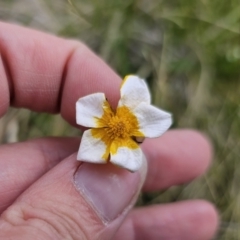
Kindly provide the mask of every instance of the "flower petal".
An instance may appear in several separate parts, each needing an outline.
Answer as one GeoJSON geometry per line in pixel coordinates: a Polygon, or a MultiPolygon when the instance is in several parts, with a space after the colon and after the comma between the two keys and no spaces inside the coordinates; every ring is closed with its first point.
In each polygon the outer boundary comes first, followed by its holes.
{"type": "Polygon", "coordinates": [[[110,158],[110,162],[119,166],[123,168],[125,168],[133,172],[137,171],[141,166],[142,164],[142,151],[139,147],[138,144],[131,139],[128,139],[122,142],[116,141],[115,140],[112,144],[110,150],[111,157],[110,158]]]}
{"type": "Polygon", "coordinates": [[[142,102],[144,102],[150,104],[151,99],[149,90],[145,81],[137,76],[131,75],[129,75],[124,78],[120,91],[121,93],[121,98],[118,106],[122,106],[124,105],[130,108],[131,109],[133,109],[142,102]]]}
{"type": "Polygon", "coordinates": [[[172,122],[172,118],[171,114],[151,105],[145,103],[141,103],[138,107],[134,109],[134,113],[138,120],[139,127],[139,131],[144,134],[145,137],[154,138],[154,137],[158,137],[164,133],[171,126],[172,122]]]}
{"type": "Polygon", "coordinates": [[[106,110],[106,109],[111,111],[110,105],[108,103],[105,97],[105,93],[94,93],[81,98],[76,102],[76,118],[77,124],[87,127],[95,127],[93,128],[103,127],[98,125],[98,123],[97,119],[101,118],[106,110]]]}
{"type": "MultiPolygon", "coordinates": [[[[101,139],[101,138],[96,137],[92,134],[92,130],[90,129],[91,130],[86,130],[83,135],[82,138],[79,150],[77,156],[77,160],[88,162],[97,163],[106,163],[107,161],[106,157],[104,157],[110,155],[106,153],[107,149],[108,149],[106,145],[101,139]]],[[[97,130],[99,129],[95,129],[93,130],[97,130]]]]}

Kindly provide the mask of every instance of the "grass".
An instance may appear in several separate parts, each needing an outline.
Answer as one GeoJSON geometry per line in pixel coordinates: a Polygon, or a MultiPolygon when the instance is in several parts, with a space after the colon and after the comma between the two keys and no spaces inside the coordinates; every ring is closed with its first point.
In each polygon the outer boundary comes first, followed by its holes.
{"type": "MultiPolygon", "coordinates": [[[[186,0],[182,1],[144,0],[114,1],[106,0],[100,1],[94,0],[86,1],[82,0],[56,1],[38,0],[34,1],[24,0],[16,0],[6,1],[0,0],[0,13],[1,19],[46,31],[62,36],[80,39],[85,42],[118,72],[122,76],[131,73],[137,73],[147,80],[152,91],[154,104],[168,110],[174,114],[174,128],[192,128],[197,129],[207,134],[213,142],[215,153],[213,165],[207,174],[201,178],[189,184],[172,188],[162,192],[143,195],[139,202],[143,204],[148,204],[169,202],[192,198],[202,198],[207,199],[215,204],[219,210],[221,217],[221,225],[219,233],[216,239],[240,239],[240,189],[239,185],[240,175],[240,110],[239,106],[240,98],[239,94],[240,88],[240,6],[238,0],[221,1],[217,0],[186,0]]],[[[48,135],[60,136],[65,135],[78,135],[78,132],[70,127],[58,116],[41,115],[24,110],[12,110],[0,121],[0,136],[3,143],[48,135]]]]}

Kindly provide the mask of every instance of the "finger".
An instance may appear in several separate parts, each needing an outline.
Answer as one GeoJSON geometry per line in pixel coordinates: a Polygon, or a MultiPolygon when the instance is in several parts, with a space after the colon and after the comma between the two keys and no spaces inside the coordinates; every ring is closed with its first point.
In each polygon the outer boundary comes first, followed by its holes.
{"type": "Polygon", "coordinates": [[[29,141],[22,143],[16,143],[12,144],[4,145],[0,147],[0,183],[0,213],[8,207],[21,193],[46,172],[54,166],[63,159],[71,154],[77,150],[79,143],[79,139],[75,138],[46,138],[42,139],[38,139],[29,141]]]}
{"type": "Polygon", "coordinates": [[[133,173],[115,166],[110,163],[101,165],[82,163],[79,168],[76,161],[76,154],[73,154],[50,170],[36,182],[18,198],[12,206],[2,213],[0,221],[0,239],[29,239],[33,239],[34,236],[39,236],[40,239],[89,239],[93,240],[98,239],[112,239],[112,236],[123,220],[129,210],[133,205],[137,197],[144,180],[146,172],[146,165],[144,164],[140,171],[133,173]]]}
{"type": "Polygon", "coordinates": [[[144,191],[154,191],[169,187],[173,185],[181,184],[190,181],[204,173],[210,164],[212,155],[212,148],[207,138],[198,132],[191,130],[173,130],[169,131],[161,137],[156,139],[147,139],[142,146],[144,152],[149,163],[147,178],[144,187],[144,191]]]}
{"type": "Polygon", "coordinates": [[[218,224],[218,217],[215,209],[210,203],[203,201],[198,200],[194,201],[187,201],[162,205],[160,206],[151,206],[134,210],[128,217],[117,233],[115,240],[143,240],[147,239],[156,240],[167,240],[171,239],[188,240],[210,240],[216,232],[218,224]]]}
{"type": "Polygon", "coordinates": [[[64,118],[68,120],[70,123],[75,124],[75,104],[78,98],[84,95],[94,92],[104,92],[111,103],[115,106],[119,96],[120,79],[104,62],[89,50],[86,46],[79,42],[66,40],[43,33],[4,23],[0,23],[0,48],[1,52],[0,73],[0,115],[7,111],[10,101],[13,106],[28,108],[35,111],[52,112],[56,112],[60,111],[64,118]]]}

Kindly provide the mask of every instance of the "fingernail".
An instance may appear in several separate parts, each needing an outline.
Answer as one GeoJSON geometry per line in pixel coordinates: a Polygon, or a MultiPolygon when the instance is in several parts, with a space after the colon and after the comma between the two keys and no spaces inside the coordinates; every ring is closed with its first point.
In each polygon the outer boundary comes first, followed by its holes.
{"type": "Polygon", "coordinates": [[[115,219],[125,211],[132,202],[134,196],[138,193],[141,183],[141,176],[139,172],[132,173],[126,170],[113,165],[110,163],[101,165],[99,164],[95,164],[83,163],[79,168],[75,174],[74,178],[75,186],[103,221],[104,222],[109,222],[115,219]]]}

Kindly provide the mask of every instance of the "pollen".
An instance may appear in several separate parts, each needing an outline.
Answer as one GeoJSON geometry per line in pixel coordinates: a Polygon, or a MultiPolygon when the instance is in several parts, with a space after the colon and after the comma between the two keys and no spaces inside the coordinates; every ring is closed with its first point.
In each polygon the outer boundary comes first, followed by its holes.
{"type": "Polygon", "coordinates": [[[121,118],[118,116],[113,116],[110,120],[106,127],[106,131],[110,139],[113,139],[111,140],[118,138],[124,139],[130,136],[131,130],[131,125],[127,118],[123,116],[121,116],[121,118]]]}

